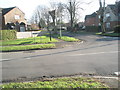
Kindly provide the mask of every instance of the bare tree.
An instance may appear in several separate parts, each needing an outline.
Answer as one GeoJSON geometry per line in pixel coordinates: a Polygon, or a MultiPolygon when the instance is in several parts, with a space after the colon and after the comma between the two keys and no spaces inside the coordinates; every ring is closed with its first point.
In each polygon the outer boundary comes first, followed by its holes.
{"type": "Polygon", "coordinates": [[[65,6],[69,14],[70,18],[70,26],[72,31],[73,29],[73,28],[78,19],[77,18],[78,13],[80,9],[82,10],[84,9],[80,7],[81,2],[80,2],[76,0],[69,0],[69,1],[65,6]]]}
{"type": "Polygon", "coordinates": [[[39,28],[47,26],[45,24],[47,23],[47,19],[48,15],[47,17],[48,13],[48,8],[44,6],[41,6],[39,5],[34,12],[32,18],[31,19],[31,23],[34,23],[38,25],[39,27],[39,28]]]}
{"type": "Polygon", "coordinates": [[[62,12],[64,8],[63,4],[59,2],[58,3],[54,2],[52,2],[51,4],[50,2],[51,8],[52,9],[49,13],[51,16],[53,21],[54,33],[57,33],[57,28],[56,28],[59,23],[60,25],[60,21],[62,13],[62,12]]]}
{"type": "Polygon", "coordinates": [[[99,0],[99,4],[100,6],[99,10],[100,16],[100,23],[102,31],[102,33],[105,33],[106,32],[104,24],[104,16],[105,4],[105,0],[103,2],[100,0],[99,0]]]}
{"type": "Polygon", "coordinates": [[[67,4],[65,4],[65,7],[68,13],[68,15],[70,19],[70,29],[73,30],[74,26],[78,24],[77,23],[79,19],[80,15],[80,11],[81,11],[85,10],[82,8],[82,4],[87,5],[92,3],[92,1],[88,2],[83,2],[79,0],[69,0],[67,4]]]}

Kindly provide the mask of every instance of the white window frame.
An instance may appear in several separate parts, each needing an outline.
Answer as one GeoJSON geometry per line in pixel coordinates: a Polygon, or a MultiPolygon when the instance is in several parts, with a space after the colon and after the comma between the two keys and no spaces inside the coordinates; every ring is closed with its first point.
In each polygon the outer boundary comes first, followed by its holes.
{"type": "Polygon", "coordinates": [[[20,16],[18,15],[16,15],[14,16],[16,20],[20,19],[20,16]]]}
{"type": "Polygon", "coordinates": [[[98,17],[100,20],[101,16],[101,15],[99,15],[98,17]]]}
{"type": "Polygon", "coordinates": [[[106,16],[107,18],[110,17],[110,13],[106,13],[106,16]]]}

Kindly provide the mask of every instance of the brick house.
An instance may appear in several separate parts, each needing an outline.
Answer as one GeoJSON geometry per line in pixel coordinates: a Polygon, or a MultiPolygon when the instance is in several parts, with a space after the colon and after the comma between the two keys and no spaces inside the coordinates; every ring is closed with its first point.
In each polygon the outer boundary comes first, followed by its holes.
{"type": "Polygon", "coordinates": [[[86,15],[85,18],[85,26],[98,26],[99,25],[99,21],[97,12],[95,12],[89,15],[86,15]]]}
{"type": "Polygon", "coordinates": [[[2,30],[2,8],[0,8],[0,30],[2,30]]]}
{"type": "Polygon", "coordinates": [[[17,29],[19,31],[25,31],[26,21],[25,17],[24,19],[25,15],[18,7],[11,7],[9,8],[2,8],[2,29],[17,29]]]}
{"type": "MultiPolygon", "coordinates": [[[[120,25],[120,1],[116,2],[116,3],[111,5],[107,5],[105,8],[104,15],[104,20],[103,18],[104,25],[107,31],[112,30],[113,30],[114,26],[119,25],[120,25]]],[[[100,17],[100,10],[99,10],[95,12],[90,15],[86,15],[85,18],[85,24],[86,28],[88,26],[100,26],[100,19],[99,21],[100,17]]]]}
{"type": "Polygon", "coordinates": [[[118,2],[115,3],[117,4],[107,5],[107,6],[104,13],[104,20],[105,26],[107,30],[113,30],[114,26],[119,25],[120,25],[120,1],[118,2]]]}
{"type": "Polygon", "coordinates": [[[85,30],[88,31],[93,32],[97,32],[101,31],[99,26],[100,26],[99,16],[98,12],[100,11],[97,11],[89,15],[86,15],[85,18],[85,23],[84,21],[85,30]]]}

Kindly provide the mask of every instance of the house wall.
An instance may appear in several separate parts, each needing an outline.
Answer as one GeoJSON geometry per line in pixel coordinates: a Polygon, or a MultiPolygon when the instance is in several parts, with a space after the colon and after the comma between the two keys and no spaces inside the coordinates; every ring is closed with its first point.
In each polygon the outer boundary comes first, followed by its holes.
{"type": "Polygon", "coordinates": [[[116,25],[120,25],[120,21],[113,21],[112,20],[111,25],[112,30],[116,25]]]}
{"type": "Polygon", "coordinates": [[[115,15],[112,11],[109,6],[107,7],[106,8],[104,15],[104,22],[107,22],[108,17],[106,17],[106,14],[109,13],[110,15],[110,20],[108,21],[118,21],[118,16],[115,15]]]}
{"type": "Polygon", "coordinates": [[[16,7],[17,8],[12,9],[11,11],[4,15],[5,24],[9,23],[10,22],[14,23],[18,22],[21,23],[19,22],[24,22],[26,25],[26,21],[24,17],[25,15],[20,9],[16,7]],[[19,19],[16,19],[15,16],[16,15],[20,16],[19,17],[19,19]]]}
{"type": "Polygon", "coordinates": [[[94,17],[88,18],[85,20],[85,26],[98,26],[99,25],[99,21],[98,16],[94,17]]]}
{"type": "Polygon", "coordinates": [[[95,24],[95,18],[94,17],[92,18],[87,18],[85,22],[85,26],[94,26],[95,24]]]}
{"type": "Polygon", "coordinates": [[[107,29],[113,30],[114,26],[119,25],[120,25],[120,21],[118,20],[118,16],[114,14],[110,7],[108,6],[107,5],[104,15],[104,20],[106,28],[107,29]],[[106,17],[107,12],[108,13],[111,15],[108,17],[106,17]],[[110,27],[108,29],[107,24],[108,23],[110,23],[110,27]]]}
{"type": "Polygon", "coordinates": [[[2,30],[2,9],[0,7],[0,30],[2,30]]]}

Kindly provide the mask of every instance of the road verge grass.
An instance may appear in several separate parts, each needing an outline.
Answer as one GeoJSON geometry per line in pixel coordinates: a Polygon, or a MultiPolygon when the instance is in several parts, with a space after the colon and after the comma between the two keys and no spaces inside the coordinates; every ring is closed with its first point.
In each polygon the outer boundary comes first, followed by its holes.
{"type": "Polygon", "coordinates": [[[41,49],[55,48],[55,44],[37,44],[35,45],[26,45],[22,46],[24,45],[20,46],[12,46],[0,47],[0,51],[4,52],[5,51],[15,51],[28,50],[41,49]]]}
{"type": "Polygon", "coordinates": [[[70,42],[75,42],[80,41],[80,40],[73,37],[63,36],[62,37],[58,37],[59,39],[70,42]]]}
{"type": "Polygon", "coordinates": [[[115,37],[120,37],[120,33],[106,33],[98,32],[100,33],[96,33],[96,35],[108,36],[115,37]]]}
{"type": "Polygon", "coordinates": [[[12,83],[4,84],[0,86],[2,88],[62,88],[60,89],[69,88],[87,88],[85,89],[90,88],[107,88],[109,87],[105,85],[90,78],[75,77],[65,77],[67,78],[63,77],[65,78],[60,78],[50,79],[42,81],[27,82],[16,83],[12,83]]]}
{"type": "Polygon", "coordinates": [[[39,37],[34,37],[21,39],[12,40],[6,41],[2,41],[2,45],[1,43],[2,46],[13,45],[20,45],[33,44],[44,44],[53,42],[57,42],[59,41],[53,38],[52,39],[50,42],[50,38],[46,36],[41,36],[39,37]]]}
{"type": "Polygon", "coordinates": [[[59,34],[53,34],[52,36],[56,38],[60,39],[64,41],[71,42],[73,42],[82,41],[73,37],[67,36],[61,36],[60,38],[59,34]]]}

